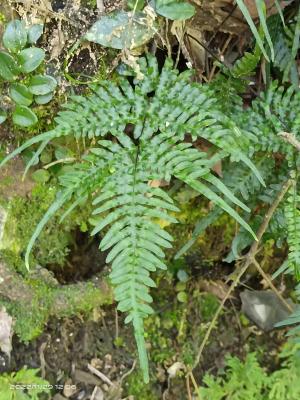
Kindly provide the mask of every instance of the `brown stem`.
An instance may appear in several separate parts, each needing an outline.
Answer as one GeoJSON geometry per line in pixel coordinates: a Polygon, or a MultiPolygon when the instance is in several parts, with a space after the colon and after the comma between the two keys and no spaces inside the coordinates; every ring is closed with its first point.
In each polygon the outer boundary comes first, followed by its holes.
{"type": "MultiPolygon", "coordinates": [[[[294,180],[290,179],[284,183],[281,190],[271,206],[265,215],[263,220],[258,230],[257,235],[257,241],[253,242],[251,247],[248,253],[244,258],[244,262],[237,273],[237,275],[233,281],[221,303],[216,312],[210,324],[203,340],[200,346],[192,369],[194,369],[199,363],[205,346],[208,340],[218,318],[223,308],[225,303],[228,299],[230,295],[250,265],[253,264],[258,248],[260,242],[264,234],[275,211],[289,189],[294,180]]],[[[192,370],[188,372],[192,379],[192,370]]]]}

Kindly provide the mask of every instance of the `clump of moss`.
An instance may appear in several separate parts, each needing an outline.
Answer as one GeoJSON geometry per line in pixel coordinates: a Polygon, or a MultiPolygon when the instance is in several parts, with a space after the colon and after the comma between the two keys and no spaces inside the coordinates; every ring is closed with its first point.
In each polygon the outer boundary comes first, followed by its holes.
{"type": "Polygon", "coordinates": [[[155,393],[153,389],[153,385],[149,384],[150,385],[145,385],[143,381],[142,375],[138,372],[133,372],[126,380],[125,387],[126,395],[133,396],[135,400],[136,399],[151,400],[156,400],[161,397],[159,393],[155,393]]]}
{"type": "Polygon", "coordinates": [[[33,296],[31,301],[25,304],[18,301],[14,301],[0,300],[0,305],[4,305],[10,314],[15,320],[14,331],[22,341],[27,342],[39,336],[43,331],[45,325],[51,315],[58,318],[71,316],[80,314],[87,315],[95,308],[112,302],[112,297],[110,293],[102,293],[100,289],[96,287],[91,283],[84,284],[84,287],[76,285],[58,286],[52,285],[40,279],[27,279],[23,281],[28,285],[33,296]]]}
{"type": "MultiPolygon", "coordinates": [[[[3,256],[7,263],[13,266],[20,272],[26,275],[27,271],[25,270],[23,257],[30,239],[37,225],[47,210],[54,200],[57,193],[57,189],[55,185],[51,185],[37,184],[32,191],[30,197],[23,197],[17,196],[10,201],[7,209],[8,215],[3,240],[1,245],[3,256]]],[[[31,264],[34,265],[39,264],[43,266],[52,265],[63,266],[69,253],[73,240],[73,232],[78,229],[84,231],[87,229],[86,225],[88,205],[78,209],[72,213],[64,220],[63,224],[59,224],[60,213],[52,218],[48,223],[37,240],[33,250],[31,264]]]]}

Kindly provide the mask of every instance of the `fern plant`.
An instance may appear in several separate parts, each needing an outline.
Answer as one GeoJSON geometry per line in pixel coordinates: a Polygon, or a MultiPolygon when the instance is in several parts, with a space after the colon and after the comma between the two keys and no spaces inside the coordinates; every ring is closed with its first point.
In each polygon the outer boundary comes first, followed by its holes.
{"type": "Polygon", "coordinates": [[[288,342],[279,355],[281,362],[281,366],[275,371],[268,375],[264,369],[260,366],[255,353],[248,353],[244,362],[241,362],[237,357],[227,356],[226,363],[226,368],[222,375],[217,377],[207,374],[204,376],[203,383],[206,385],[200,388],[201,399],[206,400],[284,400],[297,400],[300,395],[300,386],[299,382],[300,362],[299,344],[294,345],[288,342]]]}
{"type": "Polygon", "coordinates": [[[112,267],[110,277],[115,289],[115,296],[120,311],[127,313],[126,323],[132,322],[145,382],[149,381],[148,364],[144,336],[143,319],[154,311],[149,304],[153,301],[148,289],[156,285],[150,274],[158,268],[163,270],[167,268],[164,261],[164,249],[171,247],[172,237],[159,224],[160,219],[176,223],[175,213],[178,209],[167,192],[152,182],[180,180],[212,201],[238,221],[255,238],[251,228],[229,204],[235,204],[246,212],[250,210],[210,170],[218,160],[228,157],[235,161],[243,161],[263,184],[262,178],[253,163],[242,151],[249,141],[248,135],[242,135],[232,120],[223,113],[210,88],[190,81],[191,71],[180,73],[172,67],[172,62],[167,60],[160,74],[156,59],[152,55],[139,60],[139,74],[143,73],[143,79],[131,78],[134,72],[128,70],[116,82],[106,81],[91,87],[92,93],[88,96],[74,96],[56,118],[57,126],[52,130],[32,138],[4,159],[2,165],[28,147],[40,143],[26,170],[33,165],[50,140],[71,135],[77,140],[90,140],[91,146],[60,178],[62,189],[60,194],[39,223],[29,243],[25,258],[28,269],[30,252],[38,235],[51,216],[61,207],[69,204],[61,220],[79,204],[91,198],[94,206],[92,222],[94,226],[93,235],[103,232],[100,249],[108,252],[107,261],[112,267]],[[186,140],[187,133],[194,140],[201,137],[208,138],[216,145],[216,153],[211,156],[194,148],[190,140],[186,140]]]}
{"type": "Polygon", "coordinates": [[[0,400],[38,400],[42,394],[50,393],[51,386],[48,381],[38,376],[39,370],[37,369],[27,369],[26,367],[16,372],[0,374],[0,400]]]}

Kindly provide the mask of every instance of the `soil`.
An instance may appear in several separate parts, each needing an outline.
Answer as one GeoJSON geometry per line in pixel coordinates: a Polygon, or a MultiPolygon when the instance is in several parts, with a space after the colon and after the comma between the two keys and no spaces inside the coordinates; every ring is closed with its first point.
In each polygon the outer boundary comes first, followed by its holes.
{"type": "MultiPolygon", "coordinates": [[[[128,381],[130,374],[124,381],[121,377],[130,372],[136,360],[136,347],[131,327],[125,326],[123,316],[117,315],[114,305],[101,309],[97,309],[88,317],[77,316],[73,318],[55,319],[50,320],[41,336],[27,344],[21,342],[14,336],[13,349],[9,371],[18,370],[25,365],[31,368],[41,368],[41,373],[54,387],[52,395],[66,393],[71,381],[76,387],[76,392],[68,398],[75,400],[90,399],[96,385],[101,388],[107,399],[122,399],[132,394],[128,381]],[[112,387],[89,371],[88,363],[100,371],[118,388],[117,393],[112,395],[112,387]]],[[[187,286],[188,303],[183,306],[186,315],[184,339],[180,339],[180,333],[175,326],[169,327],[165,326],[169,313],[181,306],[174,295],[175,278],[170,282],[170,278],[161,278],[159,288],[154,292],[156,313],[155,318],[160,320],[162,326],[158,328],[160,337],[158,342],[156,335],[148,341],[150,358],[153,354],[156,361],[151,360],[151,390],[157,399],[180,400],[188,399],[184,375],[178,378],[168,381],[168,368],[183,357],[187,342],[195,355],[211,317],[204,316],[195,297],[195,290],[203,287],[204,282],[211,282],[217,273],[220,286],[232,268],[225,264],[209,268],[193,255],[187,258],[193,274],[187,286]],[[160,351],[168,354],[159,362],[160,351]],[[166,339],[168,344],[167,350],[163,344],[166,339]],[[199,337],[199,329],[202,333],[199,337]]],[[[241,322],[239,292],[236,290],[223,312],[205,350],[200,364],[195,371],[195,377],[199,383],[207,372],[214,374],[225,365],[225,354],[235,355],[243,359],[247,352],[259,349],[264,358],[260,360],[267,369],[275,369],[274,356],[285,339],[281,330],[264,333],[250,323],[243,326],[241,322]]],[[[203,293],[217,293],[214,286],[208,285],[203,293]]],[[[223,293],[219,287],[219,296],[223,293]]],[[[67,269],[66,277],[70,274],[67,269]]],[[[258,283],[254,278],[254,283],[258,283]]]]}

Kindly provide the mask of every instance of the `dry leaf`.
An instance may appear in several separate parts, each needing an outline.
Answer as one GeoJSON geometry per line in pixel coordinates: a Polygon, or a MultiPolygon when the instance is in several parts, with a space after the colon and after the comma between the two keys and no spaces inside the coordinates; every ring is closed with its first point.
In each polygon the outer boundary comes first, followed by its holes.
{"type": "Polygon", "coordinates": [[[155,188],[168,186],[169,184],[170,183],[163,179],[161,180],[156,179],[157,180],[152,180],[148,182],[148,185],[151,187],[155,188]]]}
{"type": "MultiPolygon", "coordinates": [[[[198,286],[201,290],[214,295],[219,299],[222,300],[224,299],[229,289],[228,285],[226,285],[223,281],[219,280],[214,281],[204,280],[200,280],[198,286]]],[[[233,299],[233,296],[228,297],[233,299]]]]}
{"type": "Polygon", "coordinates": [[[167,372],[168,372],[170,378],[175,378],[178,372],[182,370],[185,370],[185,365],[181,362],[175,362],[172,366],[168,368],[167,372]]]}

